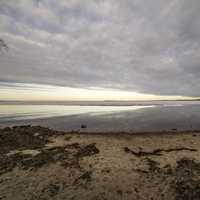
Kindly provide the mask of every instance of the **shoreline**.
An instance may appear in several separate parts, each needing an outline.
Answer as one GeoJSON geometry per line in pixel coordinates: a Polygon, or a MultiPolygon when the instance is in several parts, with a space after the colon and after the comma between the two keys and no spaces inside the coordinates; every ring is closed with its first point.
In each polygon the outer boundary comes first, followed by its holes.
{"type": "Polygon", "coordinates": [[[135,134],[123,133],[83,133],[58,131],[43,127],[26,125],[24,126],[8,127],[0,130],[0,199],[7,200],[28,200],[64,199],[79,200],[77,199],[98,200],[125,199],[130,200],[143,199],[165,200],[198,199],[200,195],[200,131],[185,132],[139,133],[135,134]]]}
{"type": "Polygon", "coordinates": [[[194,133],[200,134],[200,130],[196,129],[180,130],[176,129],[172,130],[154,131],[135,131],[137,132],[129,131],[130,132],[126,131],[85,131],[84,128],[80,128],[79,130],[73,130],[67,131],[63,130],[59,130],[52,128],[47,127],[49,126],[44,126],[27,124],[21,125],[6,125],[4,126],[0,124],[0,131],[4,130],[5,129],[25,128],[38,127],[48,129],[50,130],[48,131],[54,131],[58,133],[68,134],[83,135],[93,135],[112,136],[127,136],[125,135],[132,136],[144,136],[163,135],[168,135],[192,134],[196,134],[194,133]]]}

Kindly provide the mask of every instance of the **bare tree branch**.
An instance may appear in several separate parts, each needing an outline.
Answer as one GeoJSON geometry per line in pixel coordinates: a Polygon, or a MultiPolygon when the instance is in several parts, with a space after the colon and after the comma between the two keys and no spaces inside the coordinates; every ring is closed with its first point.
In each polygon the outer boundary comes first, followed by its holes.
{"type": "Polygon", "coordinates": [[[3,39],[0,39],[0,51],[4,51],[2,50],[8,51],[8,47],[6,43],[5,43],[3,39]]]}

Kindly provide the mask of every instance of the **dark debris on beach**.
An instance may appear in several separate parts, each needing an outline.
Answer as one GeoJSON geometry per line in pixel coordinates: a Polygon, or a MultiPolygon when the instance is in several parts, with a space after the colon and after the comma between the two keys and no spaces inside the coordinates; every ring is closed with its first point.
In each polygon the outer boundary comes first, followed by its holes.
{"type": "MultiPolygon", "coordinates": [[[[81,187],[87,190],[90,184],[92,184],[94,171],[92,168],[86,170],[81,167],[80,162],[83,158],[93,156],[100,153],[100,152],[95,143],[88,144],[70,143],[70,137],[66,135],[66,139],[69,143],[63,146],[45,148],[45,144],[50,143],[49,137],[58,134],[64,135],[64,133],[37,126],[19,126],[21,127],[16,127],[0,129],[0,176],[12,171],[13,169],[18,168],[22,170],[26,170],[35,171],[45,166],[56,163],[70,171],[72,168],[79,170],[79,175],[74,180],[72,185],[75,187],[81,187]],[[38,153],[34,156],[30,154],[23,154],[22,152],[27,149],[32,150],[36,150],[38,153]]],[[[144,170],[139,168],[134,170],[135,172],[141,174],[144,179],[168,181],[169,185],[169,190],[174,194],[175,200],[200,200],[200,163],[193,159],[183,158],[177,161],[175,166],[168,165],[161,167],[160,163],[153,158],[172,152],[184,151],[197,152],[197,149],[185,147],[165,149],[155,149],[151,151],[144,151],[141,147],[139,151],[132,150],[128,147],[124,147],[123,152],[132,155],[146,163],[148,168],[144,170]]],[[[59,184],[52,183],[43,188],[43,191],[51,197],[56,196],[63,187],[59,184]]],[[[113,169],[103,169],[102,172],[102,176],[110,173],[113,169]]],[[[122,197],[124,191],[118,190],[118,195],[122,197]]],[[[102,199],[106,195],[101,195],[102,199]]],[[[139,191],[136,187],[135,191],[139,191]]]]}
{"type": "Polygon", "coordinates": [[[156,161],[152,158],[149,157],[154,156],[161,156],[160,152],[165,152],[180,151],[184,150],[189,151],[198,151],[195,149],[186,148],[168,149],[167,150],[161,149],[157,149],[151,152],[140,151],[138,152],[131,150],[127,147],[125,147],[124,150],[126,153],[130,153],[137,157],[142,157],[146,158],[144,159],[148,166],[148,171],[146,170],[136,169],[135,171],[139,173],[141,173],[145,176],[149,177],[150,176],[152,180],[157,178],[164,177],[162,178],[166,180],[169,179],[170,181],[170,187],[174,194],[176,200],[199,200],[200,198],[200,163],[199,163],[194,160],[189,159],[187,158],[183,158],[177,161],[176,167],[173,167],[169,164],[161,168],[160,163],[156,161]]]}
{"type": "Polygon", "coordinates": [[[10,171],[17,167],[26,170],[28,169],[35,170],[49,164],[53,163],[60,162],[62,166],[67,167],[73,167],[80,168],[79,161],[82,157],[91,156],[99,153],[99,151],[95,145],[96,144],[91,144],[82,146],[78,143],[74,143],[65,145],[66,146],[55,147],[47,149],[44,148],[47,143],[49,143],[48,137],[58,133],[49,129],[41,127],[22,126],[20,127],[7,128],[0,130],[0,175],[10,171]],[[9,156],[9,152],[14,151],[22,151],[27,149],[32,150],[38,150],[39,153],[33,157],[31,154],[24,154],[21,152],[14,153],[9,156]]]}

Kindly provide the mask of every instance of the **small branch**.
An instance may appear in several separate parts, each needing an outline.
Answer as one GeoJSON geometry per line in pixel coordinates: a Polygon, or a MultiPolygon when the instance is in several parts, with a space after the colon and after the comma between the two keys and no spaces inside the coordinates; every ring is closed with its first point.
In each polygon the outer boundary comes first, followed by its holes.
{"type": "Polygon", "coordinates": [[[198,150],[196,149],[182,147],[180,148],[163,149],[156,149],[151,152],[147,152],[143,151],[136,152],[132,150],[127,147],[124,147],[124,151],[128,153],[130,153],[136,156],[136,157],[149,156],[153,155],[156,156],[161,156],[162,154],[162,152],[166,152],[169,153],[167,152],[180,151],[190,151],[195,152],[198,150]]]}
{"type": "Polygon", "coordinates": [[[5,40],[0,39],[0,51],[4,50],[3,49],[7,51],[9,50],[7,49],[9,49],[7,45],[4,41],[5,40]]]}

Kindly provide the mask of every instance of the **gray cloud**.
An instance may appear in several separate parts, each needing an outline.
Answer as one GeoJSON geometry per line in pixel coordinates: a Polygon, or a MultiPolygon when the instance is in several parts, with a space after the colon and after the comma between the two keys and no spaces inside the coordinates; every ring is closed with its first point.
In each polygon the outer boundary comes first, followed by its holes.
{"type": "Polygon", "coordinates": [[[9,52],[0,55],[0,80],[10,82],[40,83],[46,84],[88,88],[92,87],[115,88],[146,93],[165,95],[181,95],[200,96],[200,1],[196,0],[151,0],[147,1],[143,0],[69,0],[65,1],[47,0],[31,0],[33,1],[19,0],[14,1],[0,0],[0,37],[5,40],[9,47],[9,52]]]}

